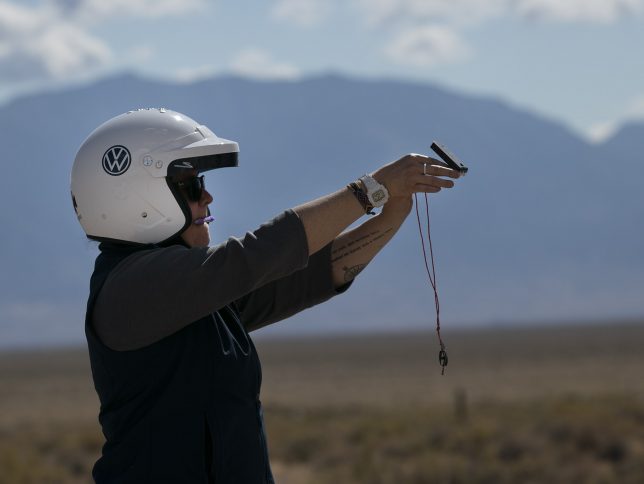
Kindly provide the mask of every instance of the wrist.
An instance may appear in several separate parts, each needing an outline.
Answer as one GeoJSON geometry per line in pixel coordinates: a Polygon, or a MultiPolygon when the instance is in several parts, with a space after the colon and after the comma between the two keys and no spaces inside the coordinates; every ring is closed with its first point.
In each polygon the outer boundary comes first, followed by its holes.
{"type": "Polygon", "coordinates": [[[411,196],[394,196],[389,199],[387,203],[383,206],[382,211],[384,213],[400,214],[405,216],[409,214],[413,206],[413,200],[411,196]]]}
{"type": "Polygon", "coordinates": [[[388,200],[390,195],[386,187],[370,175],[366,174],[358,179],[357,183],[360,184],[368,199],[370,205],[375,208],[382,207],[388,200]]]}
{"type": "Polygon", "coordinates": [[[364,175],[354,182],[350,183],[347,187],[361,204],[366,214],[374,215],[373,209],[383,207],[389,199],[389,193],[386,187],[380,183],[369,174],[364,175]]]}
{"type": "Polygon", "coordinates": [[[373,205],[371,204],[367,195],[358,181],[348,184],[346,188],[351,192],[362,207],[365,213],[369,215],[374,215],[373,209],[373,205]]]}

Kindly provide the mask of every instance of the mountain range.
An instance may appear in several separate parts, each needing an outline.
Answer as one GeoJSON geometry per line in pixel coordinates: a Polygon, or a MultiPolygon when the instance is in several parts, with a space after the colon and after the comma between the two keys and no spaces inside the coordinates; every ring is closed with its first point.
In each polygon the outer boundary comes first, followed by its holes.
{"type": "MultiPolygon", "coordinates": [[[[561,123],[499,100],[456,92],[441,86],[397,80],[368,80],[329,75],[295,81],[258,81],[235,77],[219,77],[192,83],[161,82],[126,74],[72,87],[17,98],[0,107],[0,142],[4,151],[0,193],[3,234],[0,281],[0,346],[78,343],[83,340],[83,313],[97,244],[87,241],[74,216],[69,191],[69,173],[77,148],[95,127],[114,116],[137,107],[166,107],[184,113],[210,127],[217,135],[240,142],[240,167],[208,173],[207,183],[214,196],[211,232],[214,242],[251,230],[280,211],[341,188],[358,177],[408,152],[427,153],[433,139],[445,144],[469,166],[470,171],[454,188],[429,197],[443,330],[458,326],[636,318],[644,316],[644,247],[642,152],[644,148],[644,124],[628,124],[602,144],[590,144],[561,123]]],[[[358,278],[348,293],[263,331],[267,334],[316,333],[349,331],[376,331],[435,326],[433,295],[425,274],[416,217],[413,211],[397,236],[358,278]]]]}

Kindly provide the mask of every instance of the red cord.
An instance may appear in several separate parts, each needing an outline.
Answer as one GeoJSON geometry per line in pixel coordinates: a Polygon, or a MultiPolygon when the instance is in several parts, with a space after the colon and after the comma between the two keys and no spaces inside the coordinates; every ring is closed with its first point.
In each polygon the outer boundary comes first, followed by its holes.
{"type": "Polygon", "coordinates": [[[427,192],[424,194],[425,198],[425,202],[427,225],[427,236],[429,244],[431,263],[431,272],[429,267],[424,238],[419,211],[418,204],[417,193],[414,194],[415,202],[415,206],[420,236],[423,255],[426,271],[431,285],[433,289],[436,313],[436,330],[441,350],[439,354],[439,361],[442,367],[442,372],[444,375],[444,369],[447,364],[447,357],[445,347],[440,334],[440,307],[437,286],[435,266],[433,252],[433,248],[431,238],[430,226],[429,205],[427,192]]]}

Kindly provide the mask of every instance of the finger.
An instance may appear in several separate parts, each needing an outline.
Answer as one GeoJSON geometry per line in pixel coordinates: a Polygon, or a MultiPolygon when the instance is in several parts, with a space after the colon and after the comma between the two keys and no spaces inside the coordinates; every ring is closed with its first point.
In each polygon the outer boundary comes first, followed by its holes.
{"type": "Polygon", "coordinates": [[[417,185],[423,185],[434,186],[444,188],[450,188],[454,186],[454,181],[429,175],[419,175],[413,178],[413,182],[417,185]]]}
{"type": "Polygon", "coordinates": [[[447,176],[451,178],[460,178],[461,172],[452,168],[445,166],[441,166],[433,165],[427,167],[427,174],[437,176],[447,176]]]}
{"type": "Polygon", "coordinates": [[[430,165],[423,166],[424,175],[441,176],[446,176],[452,178],[459,178],[461,174],[458,170],[455,170],[445,166],[438,166],[434,164],[430,165]]]}
{"type": "Polygon", "coordinates": [[[413,192],[416,193],[436,193],[442,190],[440,187],[431,186],[422,184],[418,184],[413,187],[413,192]]]}
{"type": "Polygon", "coordinates": [[[414,161],[422,166],[423,173],[428,175],[443,176],[447,176],[453,178],[459,178],[461,174],[459,171],[452,168],[447,164],[441,160],[438,160],[427,156],[414,154],[413,157],[414,161]]]}
{"type": "MultiPolygon", "coordinates": [[[[445,168],[454,170],[450,167],[450,166],[443,161],[441,160],[432,160],[432,161],[431,165],[445,168]]],[[[429,167],[430,165],[428,164],[427,166],[429,167]]]]}
{"type": "Polygon", "coordinates": [[[450,167],[443,160],[420,154],[412,154],[411,156],[413,160],[417,163],[431,165],[438,165],[446,167],[450,167]]]}

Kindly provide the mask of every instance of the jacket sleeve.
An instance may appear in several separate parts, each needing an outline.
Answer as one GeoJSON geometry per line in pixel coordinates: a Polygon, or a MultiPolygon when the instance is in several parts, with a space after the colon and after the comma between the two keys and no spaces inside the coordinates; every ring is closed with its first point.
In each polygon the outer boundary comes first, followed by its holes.
{"type": "Polygon", "coordinates": [[[310,257],[307,267],[284,277],[271,282],[248,294],[235,302],[243,323],[249,332],[289,317],[303,310],[323,302],[347,290],[351,286],[352,281],[338,288],[333,285],[331,265],[331,244],[329,244],[310,257]]]}
{"type": "Polygon", "coordinates": [[[229,238],[225,243],[209,248],[187,248],[179,245],[136,252],[117,265],[109,275],[96,301],[92,317],[94,328],[105,345],[117,350],[136,349],[153,343],[179,330],[187,325],[256,290],[306,267],[309,259],[307,241],[303,225],[295,212],[289,210],[241,238],[229,238]]]}

